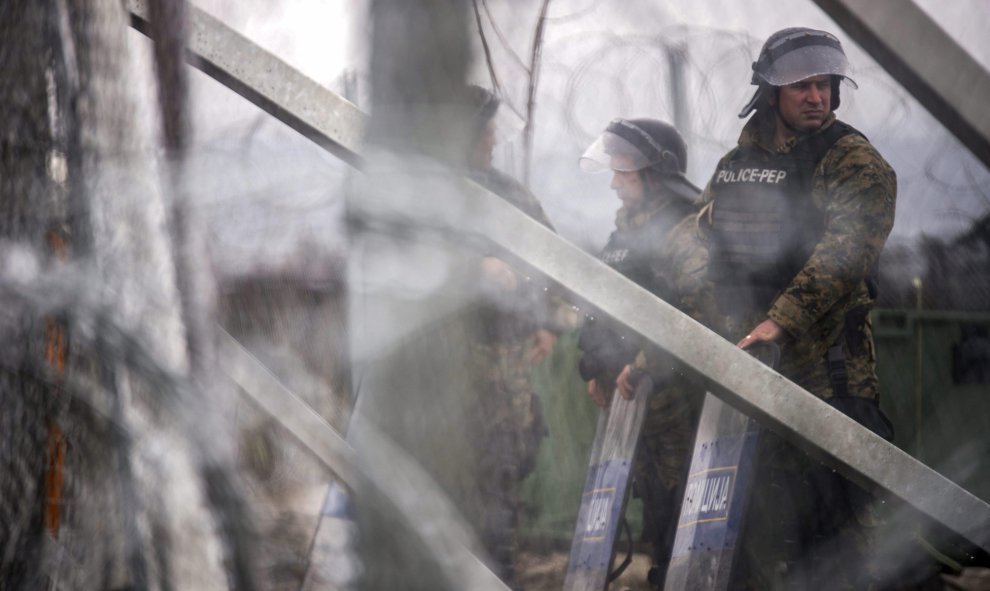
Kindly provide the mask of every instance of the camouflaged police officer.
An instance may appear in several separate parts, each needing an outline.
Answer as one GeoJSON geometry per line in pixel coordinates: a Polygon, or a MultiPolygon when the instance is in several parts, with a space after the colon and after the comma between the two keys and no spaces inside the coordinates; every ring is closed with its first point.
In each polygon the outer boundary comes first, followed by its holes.
{"type": "MultiPolygon", "coordinates": [[[[710,297],[704,278],[706,256],[696,224],[699,189],[686,179],[687,147],[676,128],[655,119],[615,119],[581,157],[581,167],[588,172],[611,171],[611,187],[622,204],[616,215],[616,227],[598,258],[650,292],[700,320],[710,297]]],[[[647,403],[647,410],[633,471],[634,489],[644,502],[644,536],[652,545],[654,565],[649,579],[662,581],[670,555],[683,485],[700,405],[700,393],[672,369],[666,354],[654,347],[645,345],[634,333],[600,319],[588,319],[583,327],[579,341],[582,356],[579,368],[588,385],[588,394],[600,406],[606,406],[619,380],[622,395],[631,396],[636,371],[647,371],[656,385],[647,403]]]]}
{"type": "MultiPolygon", "coordinates": [[[[479,278],[486,297],[478,308],[470,347],[472,360],[476,366],[471,374],[480,378],[479,390],[482,394],[471,418],[480,499],[479,514],[473,515],[481,541],[493,559],[496,572],[510,587],[515,587],[514,559],[517,547],[516,531],[521,510],[519,484],[535,467],[539,445],[547,432],[538,398],[531,380],[532,367],[550,354],[564,326],[557,314],[565,304],[535,281],[516,272],[504,261],[494,256],[485,256],[479,263],[479,278]]],[[[471,105],[475,110],[475,139],[468,163],[468,176],[547,227],[553,229],[537,198],[516,180],[492,166],[492,155],[500,130],[512,125],[498,121],[499,99],[491,92],[476,86],[468,87],[471,105]]]]}
{"type": "MultiPolygon", "coordinates": [[[[848,62],[838,38],[824,31],[791,27],[770,35],[753,67],[752,83],[758,88],[739,116],[751,116],[742,130],[737,146],[721,159],[702,197],[706,204],[699,221],[710,247],[708,278],[713,282],[718,314],[713,327],[742,348],[767,340],[781,345],[780,373],[888,439],[892,436],[889,423],[879,410],[874,344],[868,315],[876,298],[875,274],[879,255],[894,221],[896,182],[894,171],[862,133],[835,118],[843,84],[857,87],[848,74],[848,62]]],[[[871,521],[865,493],[767,433],[743,548],[750,552],[745,579],[751,588],[867,588],[871,580],[867,523],[871,521]]]]}

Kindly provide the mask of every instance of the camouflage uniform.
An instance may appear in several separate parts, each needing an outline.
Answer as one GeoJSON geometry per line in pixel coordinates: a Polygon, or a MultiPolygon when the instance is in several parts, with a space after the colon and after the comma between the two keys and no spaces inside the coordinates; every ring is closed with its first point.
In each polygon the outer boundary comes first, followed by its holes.
{"type": "MultiPolygon", "coordinates": [[[[620,370],[629,363],[651,374],[656,388],[649,399],[633,471],[635,492],[644,501],[644,536],[653,546],[655,564],[664,565],[669,558],[682,485],[689,460],[701,400],[700,393],[678,371],[665,352],[651,345],[646,345],[631,332],[613,328],[615,343],[611,348],[616,357],[598,379],[611,384],[620,370]]],[[[647,206],[632,212],[624,207],[617,214],[616,229],[600,256],[602,260],[638,284],[696,319],[702,318],[711,307],[711,293],[704,278],[707,255],[699,235],[694,204],[681,200],[672,200],[656,205],[648,201],[647,206]]],[[[592,345],[583,329],[582,338],[586,357],[592,345]]]]}
{"type": "MultiPolygon", "coordinates": [[[[879,411],[874,345],[868,313],[876,297],[869,281],[894,218],[896,184],[895,173],[863,135],[850,132],[834,142],[814,168],[810,183],[809,220],[791,222],[806,225],[799,230],[813,237],[808,257],[763,307],[758,297],[742,308],[729,306],[741,299],[722,292],[724,286],[713,276],[720,314],[711,327],[735,343],[768,317],[784,328],[787,337],[781,344],[780,373],[880,434],[890,438],[889,425],[879,411]]],[[[767,431],[762,436],[759,475],[754,488],[743,547],[751,556],[746,562],[746,585],[752,588],[819,588],[866,588],[870,577],[862,552],[869,552],[868,527],[872,520],[865,493],[767,431]]],[[[721,180],[730,177],[733,163],[744,157],[746,166],[768,165],[786,159],[834,125],[842,125],[831,113],[819,130],[774,149],[774,112],[764,111],[751,118],[742,131],[738,146],[722,159],[702,197],[706,204],[699,219],[702,231],[713,247],[728,230],[718,222],[721,180]]]]}
{"type": "MultiPolygon", "coordinates": [[[[523,278],[518,289],[487,300],[478,308],[475,334],[470,343],[472,359],[476,366],[471,374],[482,379],[478,391],[482,393],[471,427],[478,467],[481,507],[477,522],[482,542],[495,561],[498,575],[510,585],[514,584],[513,563],[516,547],[515,530],[520,511],[519,484],[534,468],[540,442],[547,432],[538,398],[531,383],[531,363],[525,358],[533,343],[533,334],[541,328],[559,332],[551,313],[555,302],[536,281],[523,278]]],[[[542,224],[552,228],[537,199],[516,180],[494,169],[472,171],[471,178],[489,190],[505,199],[542,224]]]]}
{"type": "MultiPolygon", "coordinates": [[[[825,229],[810,258],[768,308],[755,308],[736,315],[722,317],[718,328],[726,338],[735,342],[765,318],[774,319],[792,338],[783,346],[780,372],[822,399],[833,395],[825,359],[827,348],[841,340],[846,314],[872,307],[874,299],[867,282],[877,263],[880,252],[893,224],[896,190],[895,173],[863,135],[851,134],[839,139],[818,165],[813,178],[812,202],[825,219],[825,229]]],[[[871,328],[867,317],[856,335],[847,335],[841,342],[845,348],[850,394],[876,400],[879,396],[871,328]]],[[[787,154],[795,145],[797,137],[778,150],[771,148],[772,132],[765,120],[755,117],[744,127],[738,145],[754,147],[769,160],[776,154],[787,154]]],[[[710,215],[701,217],[703,234],[711,236],[710,215]]],[[[719,170],[737,154],[740,148],[735,148],[719,162],[719,170]]],[[[710,183],[702,197],[706,204],[712,202],[712,187],[710,183]]],[[[832,113],[818,134],[836,122],[832,113]]]]}
{"type": "MultiPolygon", "coordinates": [[[[634,365],[648,372],[658,386],[657,391],[649,400],[636,463],[636,474],[643,479],[649,474],[655,475],[665,489],[672,490],[683,482],[683,474],[689,460],[696,423],[701,403],[701,392],[677,371],[675,362],[662,350],[648,343],[636,358],[634,365]]],[[[656,250],[656,272],[666,280],[667,292],[659,296],[696,320],[702,321],[711,315],[713,304],[710,285],[704,278],[708,254],[699,235],[695,212],[680,221],[668,234],[656,250]]]]}

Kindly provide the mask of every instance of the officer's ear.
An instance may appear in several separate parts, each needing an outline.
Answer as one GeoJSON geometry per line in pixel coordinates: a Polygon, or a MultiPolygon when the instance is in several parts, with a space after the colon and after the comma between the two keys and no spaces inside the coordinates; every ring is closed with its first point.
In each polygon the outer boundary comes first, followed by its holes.
{"type": "Polygon", "coordinates": [[[767,103],[771,108],[777,106],[780,88],[773,85],[766,94],[767,103]]]}
{"type": "Polygon", "coordinates": [[[663,188],[663,184],[658,173],[651,168],[647,168],[640,171],[640,177],[647,195],[657,195],[663,188]]]}

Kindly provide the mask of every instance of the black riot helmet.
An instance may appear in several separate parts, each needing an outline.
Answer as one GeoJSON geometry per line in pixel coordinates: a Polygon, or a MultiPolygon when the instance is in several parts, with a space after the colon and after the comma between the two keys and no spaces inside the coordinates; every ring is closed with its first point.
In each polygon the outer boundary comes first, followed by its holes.
{"type": "Polygon", "coordinates": [[[501,99],[497,93],[477,85],[471,84],[465,86],[467,101],[470,110],[469,114],[476,135],[490,122],[494,122],[497,143],[510,142],[523,128],[525,123],[521,116],[507,102],[504,106],[501,99]]]}
{"type": "Polygon", "coordinates": [[[589,147],[580,158],[580,167],[586,172],[600,172],[609,170],[651,172],[668,191],[694,202],[700,192],[685,176],[687,164],[687,147],[680,133],[672,126],[659,120],[646,118],[626,119],[618,118],[609,123],[605,130],[589,147]]]}
{"type": "Polygon", "coordinates": [[[753,72],[751,83],[758,86],[757,91],[739,114],[740,119],[748,116],[766,97],[771,88],[783,86],[815,76],[830,75],[832,79],[832,90],[831,107],[833,111],[840,105],[839,81],[844,80],[856,89],[856,83],[848,76],[849,64],[839,40],[828,32],[802,27],[782,29],[771,35],[764,44],[757,60],[752,65],[753,72]]]}
{"type": "Polygon", "coordinates": [[[500,99],[492,92],[480,86],[474,85],[467,85],[468,100],[474,111],[475,122],[482,126],[495,117],[500,105],[500,99]]]}

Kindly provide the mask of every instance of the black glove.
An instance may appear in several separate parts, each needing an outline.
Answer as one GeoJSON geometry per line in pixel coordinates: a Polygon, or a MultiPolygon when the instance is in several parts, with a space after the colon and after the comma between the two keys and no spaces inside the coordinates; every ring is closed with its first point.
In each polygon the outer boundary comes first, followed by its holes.
{"type": "Polygon", "coordinates": [[[589,318],[582,327],[578,339],[578,347],[582,352],[582,356],[579,362],[579,372],[583,380],[588,381],[608,375],[615,376],[619,374],[625,366],[633,361],[639,349],[639,342],[632,334],[625,331],[620,332],[608,323],[599,321],[589,318]]]}

